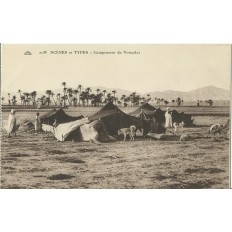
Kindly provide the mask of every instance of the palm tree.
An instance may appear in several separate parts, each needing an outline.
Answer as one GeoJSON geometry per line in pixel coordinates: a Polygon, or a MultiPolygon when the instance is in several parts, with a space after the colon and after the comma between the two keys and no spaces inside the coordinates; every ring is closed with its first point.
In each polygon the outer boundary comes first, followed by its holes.
{"type": "Polygon", "coordinates": [[[100,90],[101,89],[96,89],[97,94],[99,94],[100,90]]]}
{"type": "Polygon", "coordinates": [[[104,99],[105,97],[105,95],[107,91],[105,90],[101,91],[103,92],[104,99]]]}
{"type": "Polygon", "coordinates": [[[175,102],[175,101],[176,100],[172,100],[173,106],[175,102]]]}
{"type": "Polygon", "coordinates": [[[127,95],[123,94],[120,99],[121,100],[123,100],[127,97],[125,96],[127,95]]]}
{"type": "Polygon", "coordinates": [[[141,105],[145,103],[146,98],[144,97],[141,98],[142,102],[141,100],[141,105]]]}
{"type": "Polygon", "coordinates": [[[209,99],[209,100],[204,101],[209,104],[210,108],[213,104],[213,100],[209,99]]]}
{"type": "Polygon", "coordinates": [[[56,93],[56,97],[58,104],[59,102],[59,106],[61,103],[61,99],[60,98],[61,94],[59,92],[57,95],[56,93]]]}
{"type": "Polygon", "coordinates": [[[113,102],[113,96],[111,96],[111,93],[108,93],[106,97],[106,102],[113,102]]]}
{"type": "Polygon", "coordinates": [[[133,99],[132,101],[133,95],[131,93],[129,97],[130,102],[130,106],[132,106],[132,103],[133,99]]]}
{"type": "Polygon", "coordinates": [[[16,97],[15,94],[12,98],[12,104],[15,105],[17,101],[16,102],[16,97]]]}
{"type": "Polygon", "coordinates": [[[44,100],[46,100],[46,96],[44,94],[40,99],[41,104],[44,105],[45,105],[46,101],[44,100]]]}
{"type": "Polygon", "coordinates": [[[85,98],[87,101],[87,106],[88,106],[90,98],[90,96],[91,88],[89,87],[87,87],[85,93],[86,91],[85,98]]]}
{"type": "Polygon", "coordinates": [[[176,100],[178,108],[181,104],[181,100],[179,96],[176,100]]]}
{"type": "Polygon", "coordinates": [[[31,98],[29,93],[29,97],[27,99],[28,105],[30,105],[31,98]]]}
{"type": "Polygon", "coordinates": [[[167,100],[164,100],[165,105],[167,106],[169,103],[167,100]]]}
{"type": "Polygon", "coordinates": [[[162,99],[161,97],[160,102],[163,103],[164,101],[163,97],[162,99]]]}
{"type": "Polygon", "coordinates": [[[117,91],[116,90],[112,90],[113,96],[114,94],[114,99],[116,105],[115,93],[116,95],[117,91]]]}
{"type": "Polygon", "coordinates": [[[56,95],[52,92],[51,91],[51,96],[55,105],[57,105],[57,103],[55,99],[54,100],[54,95],[56,95]]]}
{"type": "Polygon", "coordinates": [[[67,94],[68,99],[67,97],[69,104],[70,106],[72,103],[71,98],[74,96],[72,95],[73,91],[72,88],[67,88],[67,92],[66,90],[67,94]]]}
{"type": "Polygon", "coordinates": [[[50,100],[50,99],[52,92],[51,90],[46,90],[46,94],[48,95],[48,98],[47,101],[49,107],[51,101],[50,100]]]}
{"type": "Polygon", "coordinates": [[[30,94],[26,92],[24,93],[23,93],[25,97],[24,98],[24,105],[28,105],[26,104],[29,103],[28,98],[30,94]]]}
{"type": "Polygon", "coordinates": [[[62,82],[62,84],[61,84],[63,87],[63,96],[64,108],[65,106],[65,102],[66,88],[66,82],[62,82]]]}
{"type": "Polygon", "coordinates": [[[106,96],[105,96],[107,92],[108,91],[104,90],[102,91],[103,95],[103,103],[106,103],[106,96]]]}
{"type": "Polygon", "coordinates": [[[62,82],[62,84],[60,84],[64,87],[62,88],[66,88],[66,82],[62,82]]]}
{"type": "Polygon", "coordinates": [[[8,104],[11,105],[10,94],[9,92],[8,95],[8,104]]]}
{"type": "Polygon", "coordinates": [[[30,94],[32,98],[33,106],[35,106],[36,101],[35,96],[36,98],[37,92],[35,91],[31,92],[30,94]]]}
{"type": "Polygon", "coordinates": [[[157,103],[157,98],[156,97],[154,98],[156,105],[157,103]]]}
{"type": "Polygon", "coordinates": [[[93,92],[92,91],[90,87],[87,87],[86,90],[86,92],[91,93],[89,92],[93,92]]]}
{"type": "Polygon", "coordinates": [[[24,106],[26,103],[25,99],[26,99],[24,95],[21,96],[21,101],[24,106]]]}
{"type": "Polygon", "coordinates": [[[86,91],[82,91],[82,93],[80,95],[80,100],[82,101],[82,105],[84,108],[85,101],[87,98],[87,92],[86,91]]]}
{"type": "Polygon", "coordinates": [[[118,92],[116,90],[112,90],[112,92],[114,96],[115,99],[115,94],[118,92]]]}
{"type": "Polygon", "coordinates": [[[19,88],[18,92],[20,96],[21,104],[22,106],[22,101],[21,96],[22,98],[21,91],[19,88]]]}
{"type": "Polygon", "coordinates": [[[150,99],[151,101],[150,95],[151,94],[147,94],[147,101],[149,104],[150,99]]]}
{"type": "Polygon", "coordinates": [[[82,91],[83,86],[82,85],[78,85],[78,88],[77,88],[79,91],[79,103],[78,103],[80,107],[80,102],[81,98],[80,98],[82,91]]]}
{"type": "Polygon", "coordinates": [[[1,98],[2,103],[2,105],[4,101],[4,97],[1,98]]]}
{"type": "Polygon", "coordinates": [[[103,93],[100,93],[96,95],[96,102],[98,106],[101,105],[102,105],[102,101],[103,93]]]}
{"type": "Polygon", "coordinates": [[[49,106],[51,102],[49,97],[45,97],[45,105],[47,102],[48,107],[49,106]]]}
{"type": "Polygon", "coordinates": [[[74,104],[76,107],[77,103],[77,95],[79,91],[80,90],[75,89],[74,91],[73,89],[74,96],[75,94],[75,99],[74,104]]]}

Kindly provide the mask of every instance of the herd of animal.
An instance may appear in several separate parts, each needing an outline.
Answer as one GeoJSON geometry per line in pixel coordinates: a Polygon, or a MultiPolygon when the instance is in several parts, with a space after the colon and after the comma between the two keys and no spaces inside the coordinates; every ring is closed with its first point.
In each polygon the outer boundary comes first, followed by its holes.
{"type": "MultiPolygon", "coordinates": [[[[208,131],[208,132],[214,136],[219,135],[229,135],[229,128],[230,120],[228,119],[227,123],[223,125],[224,124],[215,124],[211,125],[208,131]]],[[[184,122],[179,123],[175,122],[173,124],[173,130],[169,130],[170,133],[174,135],[172,136],[176,136],[180,135],[180,141],[184,141],[192,139],[190,134],[183,133],[183,129],[185,125],[184,122]]],[[[118,135],[123,135],[124,141],[126,141],[126,138],[128,134],[129,136],[129,141],[133,141],[135,140],[136,132],[137,131],[136,126],[132,125],[128,128],[123,128],[119,130],[118,131],[118,135]]],[[[152,137],[156,139],[163,139],[165,138],[164,134],[166,133],[161,134],[157,134],[149,132],[147,136],[152,137]]]]}

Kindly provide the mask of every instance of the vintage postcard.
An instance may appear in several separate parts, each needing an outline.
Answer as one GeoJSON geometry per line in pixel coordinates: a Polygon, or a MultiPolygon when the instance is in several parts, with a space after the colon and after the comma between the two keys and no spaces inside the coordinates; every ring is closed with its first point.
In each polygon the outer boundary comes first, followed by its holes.
{"type": "Polygon", "coordinates": [[[2,44],[1,50],[1,189],[84,189],[192,189],[230,189],[230,92],[231,70],[231,45],[59,45],[22,45],[2,44]]]}

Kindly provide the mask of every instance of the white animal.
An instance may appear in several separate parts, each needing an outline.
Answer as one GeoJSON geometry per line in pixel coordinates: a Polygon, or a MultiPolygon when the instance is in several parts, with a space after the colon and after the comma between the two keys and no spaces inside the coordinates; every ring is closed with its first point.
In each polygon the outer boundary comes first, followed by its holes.
{"type": "Polygon", "coordinates": [[[210,127],[209,132],[214,135],[218,134],[222,134],[224,126],[225,125],[219,124],[214,124],[210,127]]]}
{"type": "Polygon", "coordinates": [[[182,134],[180,138],[180,141],[187,141],[191,139],[190,135],[186,134],[182,134]]]}
{"type": "Polygon", "coordinates": [[[179,130],[181,130],[182,133],[183,129],[183,128],[185,124],[183,121],[180,123],[178,123],[174,122],[173,124],[174,130],[173,135],[177,135],[179,130]]]}
{"type": "Polygon", "coordinates": [[[129,135],[130,137],[130,141],[134,141],[135,140],[136,130],[136,126],[132,125],[132,126],[129,127],[131,128],[122,128],[119,130],[118,131],[118,135],[119,135],[123,134],[124,136],[124,141],[126,140],[126,136],[129,135]]]}

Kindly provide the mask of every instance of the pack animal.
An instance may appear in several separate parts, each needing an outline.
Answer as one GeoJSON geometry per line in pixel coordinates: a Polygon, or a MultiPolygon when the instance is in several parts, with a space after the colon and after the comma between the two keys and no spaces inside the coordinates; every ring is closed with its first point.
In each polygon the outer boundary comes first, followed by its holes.
{"type": "Polygon", "coordinates": [[[136,126],[132,125],[132,126],[129,127],[131,128],[122,128],[119,130],[118,131],[118,135],[122,135],[120,134],[124,135],[124,141],[126,140],[126,136],[129,135],[130,137],[130,141],[134,141],[135,140],[136,132],[136,126]]]}

